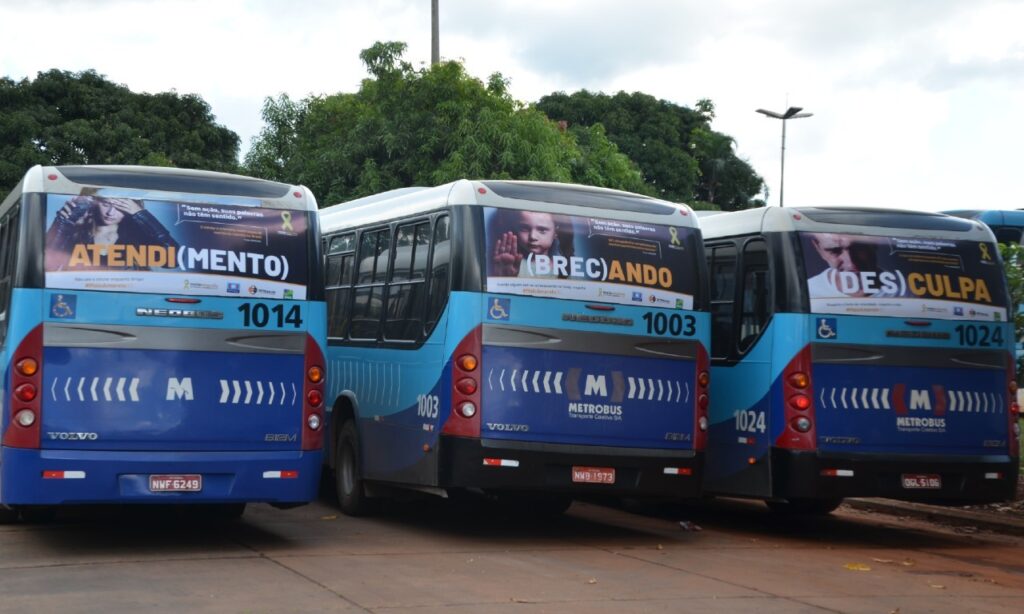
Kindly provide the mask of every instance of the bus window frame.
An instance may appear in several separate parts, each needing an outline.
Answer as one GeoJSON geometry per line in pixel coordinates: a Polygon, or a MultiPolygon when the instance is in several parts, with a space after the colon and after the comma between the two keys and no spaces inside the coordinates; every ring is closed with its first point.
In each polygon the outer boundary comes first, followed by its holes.
{"type": "MultiPolygon", "coordinates": [[[[357,227],[345,228],[323,237],[324,255],[323,275],[327,273],[327,257],[353,254],[353,277],[347,285],[325,286],[325,290],[348,290],[347,300],[350,313],[348,325],[341,336],[328,336],[328,345],[367,348],[385,348],[415,350],[424,345],[441,319],[440,314],[431,327],[427,326],[432,294],[431,280],[433,272],[436,243],[435,237],[440,220],[447,217],[449,221],[448,242],[455,245],[453,226],[455,217],[450,209],[442,209],[426,214],[420,214],[357,227]],[[387,320],[387,307],[391,294],[391,285],[405,285],[410,283],[421,283],[425,286],[426,295],[421,314],[421,326],[416,339],[386,339],[384,330],[387,320]],[[397,252],[395,245],[398,227],[415,226],[425,222],[429,224],[429,241],[424,280],[391,282],[394,274],[394,262],[397,252]],[[358,283],[359,254],[364,233],[378,232],[388,230],[390,252],[383,282],[358,283]],[[355,292],[358,288],[383,286],[381,313],[377,321],[377,338],[354,338],[351,333],[351,313],[354,308],[355,292]],[[355,234],[354,251],[330,254],[329,249],[333,239],[348,234],[355,234]]],[[[442,314],[452,291],[452,258],[456,251],[453,246],[450,250],[448,270],[443,290],[444,296],[440,309],[442,314]]],[[[335,307],[328,301],[328,314],[335,307]]]]}
{"type": "Polygon", "coordinates": [[[738,363],[756,347],[768,329],[775,314],[778,310],[777,272],[772,242],[764,235],[756,234],[711,240],[704,246],[706,255],[709,251],[713,258],[708,263],[709,288],[708,293],[708,306],[712,313],[712,325],[714,329],[714,303],[725,304],[725,299],[712,301],[710,286],[714,272],[714,251],[719,248],[731,245],[735,251],[735,266],[733,272],[733,284],[731,302],[730,339],[726,356],[711,356],[711,363],[719,365],[729,365],[738,363]],[[768,285],[768,295],[765,300],[767,315],[759,331],[746,348],[741,348],[739,335],[742,325],[744,291],[746,287],[746,262],[748,246],[756,242],[763,244],[766,257],[765,279],[768,285]]]}

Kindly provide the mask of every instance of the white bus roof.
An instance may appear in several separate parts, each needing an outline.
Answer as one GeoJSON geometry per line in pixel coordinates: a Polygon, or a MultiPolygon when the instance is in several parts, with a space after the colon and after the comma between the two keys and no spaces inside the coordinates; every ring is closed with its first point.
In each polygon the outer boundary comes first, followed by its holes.
{"type": "Polygon", "coordinates": [[[174,200],[175,194],[204,194],[243,198],[269,208],[316,211],[318,207],[314,196],[306,187],[226,173],[189,169],[124,165],[37,166],[28,170],[19,183],[5,199],[0,211],[4,211],[23,193],[43,193],[81,194],[84,189],[115,188],[146,193],[148,197],[174,200]]]}
{"type": "Polygon", "coordinates": [[[468,180],[464,179],[430,188],[420,187],[398,189],[334,205],[321,210],[321,232],[328,233],[340,229],[355,227],[424,214],[442,209],[452,205],[473,205],[549,212],[555,214],[597,217],[682,227],[697,227],[696,217],[688,206],[622,191],[566,183],[495,180],[468,180]]]}
{"type": "Polygon", "coordinates": [[[991,231],[983,224],[938,213],[906,210],[871,208],[823,207],[763,207],[726,213],[701,218],[701,229],[705,241],[719,238],[775,232],[792,232],[796,231],[862,234],[879,234],[882,229],[886,235],[906,237],[945,237],[965,240],[984,241],[995,241],[991,231]]]}

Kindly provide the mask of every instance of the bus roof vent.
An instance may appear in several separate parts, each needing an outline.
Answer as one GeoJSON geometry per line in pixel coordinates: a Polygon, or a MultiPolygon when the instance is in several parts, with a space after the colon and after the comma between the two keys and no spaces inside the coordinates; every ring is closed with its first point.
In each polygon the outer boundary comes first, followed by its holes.
{"type": "Polygon", "coordinates": [[[644,196],[604,189],[568,185],[509,181],[484,181],[483,184],[495,194],[504,198],[534,201],[621,211],[626,211],[644,214],[665,215],[673,215],[680,209],[668,203],[644,196]]]}
{"type": "Polygon", "coordinates": [[[184,193],[193,193],[271,199],[286,197],[293,187],[289,185],[271,181],[222,173],[167,168],[82,166],[59,166],[58,170],[68,179],[79,184],[184,193]]]}
{"type": "Polygon", "coordinates": [[[973,222],[936,213],[916,211],[900,211],[866,208],[831,208],[799,207],[798,211],[814,222],[847,225],[857,225],[896,228],[969,232],[974,228],[973,222]]]}

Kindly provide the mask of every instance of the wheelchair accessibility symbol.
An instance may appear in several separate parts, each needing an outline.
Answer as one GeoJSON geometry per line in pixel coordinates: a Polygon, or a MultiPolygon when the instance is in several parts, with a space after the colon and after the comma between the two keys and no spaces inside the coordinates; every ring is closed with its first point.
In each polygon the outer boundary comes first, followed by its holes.
{"type": "Polygon", "coordinates": [[[510,317],[510,299],[504,299],[493,297],[489,297],[490,305],[488,311],[488,319],[493,320],[508,320],[510,317]]]}
{"type": "Polygon", "coordinates": [[[819,339],[829,339],[837,337],[837,320],[834,318],[819,318],[815,336],[819,339]]]}

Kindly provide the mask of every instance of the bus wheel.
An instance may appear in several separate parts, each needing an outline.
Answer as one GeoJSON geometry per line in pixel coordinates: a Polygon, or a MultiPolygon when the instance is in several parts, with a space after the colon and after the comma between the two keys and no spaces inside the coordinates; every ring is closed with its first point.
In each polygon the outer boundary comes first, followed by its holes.
{"type": "Polygon", "coordinates": [[[335,472],[336,487],[338,502],[341,509],[348,516],[363,516],[371,514],[376,511],[379,506],[379,502],[366,496],[365,490],[361,474],[360,458],[358,436],[354,422],[350,420],[344,423],[340,431],[336,447],[335,472]]]}
{"type": "Polygon", "coordinates": [[[828,498],[826,499],[795,499],[771,501],[771,500],[765,502],[769,509],[773,512],[778,514],[795,515],[814,515],[823,516],[829,514],[839,507],[843,500],[842,498],[828,498]]]}

